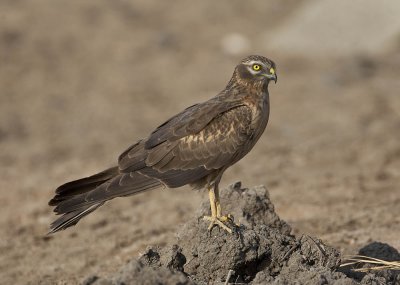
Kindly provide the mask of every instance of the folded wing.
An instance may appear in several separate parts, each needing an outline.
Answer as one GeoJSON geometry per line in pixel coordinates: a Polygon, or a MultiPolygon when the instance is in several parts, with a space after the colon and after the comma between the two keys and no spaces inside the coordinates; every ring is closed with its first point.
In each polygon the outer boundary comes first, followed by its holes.
{"type": "Polygon", "coordinates": [[[169,187],[178,187],[195,181],[204,177],[216,170],[233,164],[245,154],[246,145],[253,132],[251,128],[252,113],[249,107],[235,103],[214,105],[210,104],[203,106],[195,105],[163,124],[152,133],[150,137],[135,144],[121,155],[119,159],[120,171],[124,173],[135,172],[157,179],[169,187]]]}

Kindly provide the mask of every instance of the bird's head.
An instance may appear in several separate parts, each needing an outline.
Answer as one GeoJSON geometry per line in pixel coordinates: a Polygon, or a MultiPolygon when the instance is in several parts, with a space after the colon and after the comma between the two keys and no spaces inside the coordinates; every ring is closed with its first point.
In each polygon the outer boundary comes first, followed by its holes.
{"type": "Polygon", "coordinates": [[[277,78],[276,67],[275,63],[271,60],[265,57],[256,55],[252,55],[243,59],[236,67],[234,75],[239,82],[247,84],[255,84],[257,83],[268,84],[271,80],[277,82],[277,78]]]}

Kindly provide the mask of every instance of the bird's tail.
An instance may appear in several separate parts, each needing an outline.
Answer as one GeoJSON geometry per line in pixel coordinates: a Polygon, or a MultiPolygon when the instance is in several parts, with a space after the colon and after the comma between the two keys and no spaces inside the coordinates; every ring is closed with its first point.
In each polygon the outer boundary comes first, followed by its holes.
{"type": "Polygon", "coordinates": [[[49,234],[65,229],[78,223],[78,221],[95,210],[107,201],[116,197],[127,196],[159,187],[163,185],[159,181],[137,173],[120,173],[117,167],[113,167],[92,176],[73,181],[60,186],[56,190],[56,194],[49,202],[49,206],[55,206],[54,212],[58,215],[63,215],[50,225],[50,229],[49,234]]]}
{"type": "Polygon", "coordinates": [[[93,204],[93,205],[83,208],[79,210],[72,211],[64,214],[53,222],[51,223],[50,228],[48,234],[52,234],[58,231],[63,230],[69,227],[76,225],[80,219],[89,214],[95,210],[99,207],[105,203],[103,202],[101,203],[93,204]]]}

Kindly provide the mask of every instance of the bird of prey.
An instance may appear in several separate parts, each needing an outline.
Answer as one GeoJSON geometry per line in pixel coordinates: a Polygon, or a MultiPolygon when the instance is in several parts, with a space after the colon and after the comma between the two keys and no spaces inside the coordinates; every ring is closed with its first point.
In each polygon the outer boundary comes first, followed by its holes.
{"type": "Polygon", "coordinates": [[[61,216],[50,225],[50,234],[77,224],[80,219],[94,211],[107,201],[117,197],[124,197],[160,187],[176,188],[188,184],[197,188],[207,188],[211,207],[211,215],[203,218],[210,222],[209,230],[216,225],[231,233],[232,216],[222,214],[219,193],[219,183],[225,170],[245,156],[254,146],[266,128],[269,116],[269,99],[268,86],[271,81],[277,81],[276,67],[273,61],[262,56],[252,55],[242,60],[236,67],[232,77],[225,88],[219,94],[205,102],[193,105],[174,116],[158,127],[147,137],[139,140],[132,145],[119,156],[118,165],[91,176],[63,184],[56,189],[56,194],[49,202],[49,206],[55,206],[54,212],[61,216]]]}

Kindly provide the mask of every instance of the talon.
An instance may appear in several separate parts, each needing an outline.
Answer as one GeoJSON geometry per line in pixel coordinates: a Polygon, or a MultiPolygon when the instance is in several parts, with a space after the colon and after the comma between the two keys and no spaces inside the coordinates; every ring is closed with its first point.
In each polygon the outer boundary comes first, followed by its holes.
{"type": "Polygon", "coordinates": [[[240,228],[240,224],[236,223],[234,220],[234,216],[230,214],[229,214],[225,216],[223,216],[221,217],[221,221],[224,222],[228,222],[228,223],[237,227],[240,228]]]}
{"type": "Polygon", "coordinates": [[[218,226],[225,230],[229,233],[232,234],[232,229],[227,226],[224,222],[228,222],[227,221],[231,223],[232,222],[231,217],[225,216],[220,217],[204,216],[203,219],[204,220],[210,221],[210,225],[208,226],[208,230],[211,231],[213,227],[217,225],[218,226]]]}
{"type": "Polygon", "coordinates": [[[211,231],[214,226],[217,225],[225,230],[231,234],[232,234],[232,229],[229,227],[240,226],[236,224],[235,225],[233,216],[229,214],[225,216],[222,216],[221,206],[219,194],[218,185],[214,185],[214,187],[209,186],[208,190],[209,192],[210,208],[211,212],[211,216],[204,216],[203,219],[204,220],[210,221],[210,226],[209,224],[208,230],[211,231]]]}
{"type": "Polygon", "coordinates": [[[231,223],[234,223],[234,217],[230,214],[228,214],[228,215],[220,217],[220,219],[222,222],[226,222],[227,221],[231,223]]]}

